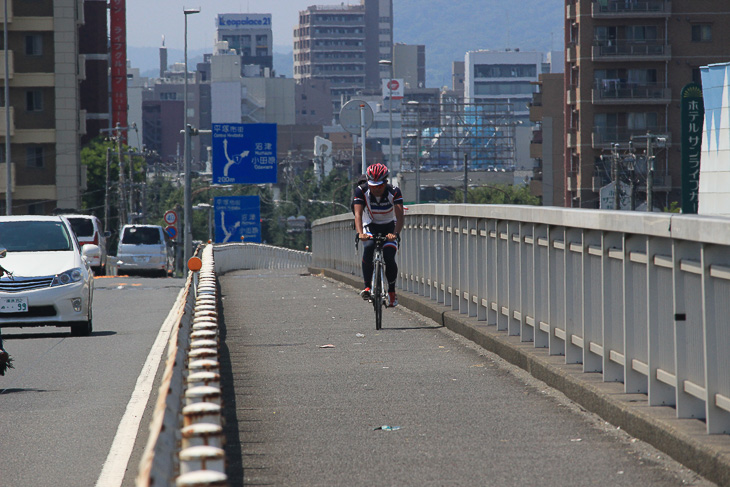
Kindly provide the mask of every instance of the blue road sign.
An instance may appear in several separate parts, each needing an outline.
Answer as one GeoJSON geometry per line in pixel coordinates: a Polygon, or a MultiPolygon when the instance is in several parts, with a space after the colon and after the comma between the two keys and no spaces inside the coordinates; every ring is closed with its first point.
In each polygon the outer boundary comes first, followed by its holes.
{"type": "Polygon", "coordinates": [[[215,226],[215,243],[228,243],[241,242],[243,237],[243,242],[250,242],[261,243],[260,203],[259,196],[233,196],[229,197],[214,197],[215,226]]]}
{"type": "Polygon", "coordinates": [[[277,183],[277,124],[269,124],[213,123],[212,128],[212,160],[213,184],[254,184],[277,183]]]}

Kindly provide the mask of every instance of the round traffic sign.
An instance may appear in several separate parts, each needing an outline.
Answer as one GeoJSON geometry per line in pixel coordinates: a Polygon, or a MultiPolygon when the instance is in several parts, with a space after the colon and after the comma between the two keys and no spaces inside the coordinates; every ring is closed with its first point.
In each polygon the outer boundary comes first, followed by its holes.
{"type": "Polygon", "coordinates": [[[388,89],[392,91],[397,91],[399,87],[399,82],[395,79],[391,79],[387,84],[388,89]]]}
{"type": "Polygon", "coordinates": [[[342,106],[339,117],[341,126],[348,132],[357,135],[361,135],[361,110],[364,110],[365,120],[365,130],[369,129],[373,122],[374,115],[372,110],[368,104],[361,100],[350,100],[342,106]]]}
{"type": "Polygon", "coordinates": [[[166,226],[165,231],[166,235],[171,239],[175,239],[177,235],[177,230],[175,226],[166,226]]]}
{"type": "Polygon", "coordinates": [[[164,221],[169,225],[173,225],[176,223],[177,219],[177,214],[176,212],[172,210],[168,210],[164,215],[164,221]]]}

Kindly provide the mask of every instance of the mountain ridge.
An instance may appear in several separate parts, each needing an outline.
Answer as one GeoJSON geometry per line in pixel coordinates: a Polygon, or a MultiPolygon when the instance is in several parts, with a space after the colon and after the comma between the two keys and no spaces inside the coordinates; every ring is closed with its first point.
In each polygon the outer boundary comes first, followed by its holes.
{"type": "MultiPolygon", "coordinates": [[[[505,4],[502,0],[461,0],[457,3],[450,0],[394,0],[394,42],[409,44],[422,44],[426,46],[426,67],[427,87],[451,86],[451,62],[463,61],[467,51],[486,49],[491,50],[518,49],[522,51],[538,51],[546,53],[553,50],[563,50],[564,3],[546,2],[542,0],[522,0],[505,4]]],[[[157,77],[159,70],[159,47],[128,47],[128,55],[133,67],[139,68],[143,76],[157,77]]],[[[277,74],[292,78],[293,68],[292,47],[276,45],[274,49],[274,68],[277,74]]],[[[201,61],[204,53],[212,51],[212,45],[210,49],[188,51],[188,65],[192,66],[201,61]]],[[[168,49],[168,60],[170,64],[182,61],[183,50],[168,49]]]]}

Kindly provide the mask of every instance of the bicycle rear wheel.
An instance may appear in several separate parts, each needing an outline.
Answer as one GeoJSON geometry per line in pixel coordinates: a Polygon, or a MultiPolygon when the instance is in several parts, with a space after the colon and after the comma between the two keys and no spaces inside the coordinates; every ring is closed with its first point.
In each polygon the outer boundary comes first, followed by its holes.
{"type": "Polygon", "coordinates": [[[373,275],[374,277],[371,297],[375,313],[375,318],[376,330],[380,330],[382,323],[383,294],[382,289],[382,281],[380,277],[381,269],[380,263],[376,263],[373,275]]]}

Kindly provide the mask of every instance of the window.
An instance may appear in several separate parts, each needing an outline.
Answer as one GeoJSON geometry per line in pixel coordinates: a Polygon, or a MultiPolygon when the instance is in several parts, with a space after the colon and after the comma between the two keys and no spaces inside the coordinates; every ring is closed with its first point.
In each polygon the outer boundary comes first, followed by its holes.
{"type": "Polygon", "coordinates": [[[44,159],[43,150],[42,146],[36,145],[30,145],[26,147],[26,166],[34,168],[40,168],[44,167],[44,159]]]}
{"type": "Polygon", "coordinates": [[[692,26],[692,42],[712,42],[712,26],[709,24],[698,24],[692,26]]]}
{"type": "Polygon", "coordinates": [[[643,42],[650,41],[656,41],[658,37],[658,31],[656,26],[629,26],[626,32],[628,40],[631,41],[643,42]]]}
{"type": "Polygon", "coordinates": [[[42,36],[38,34],[25,35],[25,54],[29,56],[40,56],[43,54],[42,43],[42,36]]]}
{"type": "Polygon", "coordinates": [[[43,111],[43,98],[41,90],[30,90],[26,92],[26,110],[30,112],[35,111],[43,111]]]}

